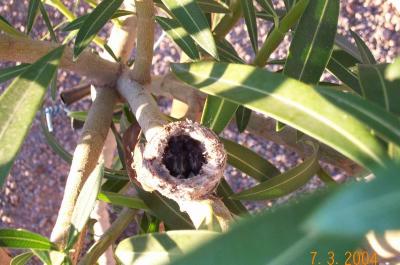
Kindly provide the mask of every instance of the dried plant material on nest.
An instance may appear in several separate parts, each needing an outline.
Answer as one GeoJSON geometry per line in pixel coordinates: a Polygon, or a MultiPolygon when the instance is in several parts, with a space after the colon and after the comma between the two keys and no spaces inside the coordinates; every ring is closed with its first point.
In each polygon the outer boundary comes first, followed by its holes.
{"type": "Polygon", "coordinates": [[[191,121],[180,121],[166,124],[146,145],[142,144],[137,145],[134,152],[134,165],[137,175],[137,180],[142,184],[143,188],[149,191],[157,190],[165,196],[178,202],[183,201],[207,199],[212,194],[222,177],[226,164],[226,155],[223,145],[215,134],[211,130],[191,121]]]}

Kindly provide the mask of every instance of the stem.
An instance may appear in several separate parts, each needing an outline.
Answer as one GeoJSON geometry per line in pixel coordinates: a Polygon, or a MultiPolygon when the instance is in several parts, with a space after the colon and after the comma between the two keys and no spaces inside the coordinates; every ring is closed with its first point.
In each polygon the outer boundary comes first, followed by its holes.
{"type": "MultiPolygon", "coordinates": [[[[108,61],[88,51],[84,51],[75,62],[72,60],[73,56],[73,51],[70,47],[66,47],[60,64],[60,67],[66,70],[74,72],[82,76],[86,76],[87,77],[96,84],[102,85],[107,84],[111,84],[115,82],[118,76],[120,68],[119,64],[108,61]]],[[[54,49],[60,46],[54,43],[34,40],[27,38],[23,38],[12,36],[5,34],[0,34],[0,59],[3,61],[9,61],[27,63],[33,63],[53,49],[54,49]]]]}
{"type": "Polygon", "coordinates": [[[128,208],[124,208],[116,220],[111,226],[101,237],[98,241],[94,243],[88,251],[84,258],[77,264],[82,265],[90,265],[95,264],[97,260],[107,248],[111,246],[120,235],[133,220],[136,214],[137,210],[128,208]]]}
{"type": "Polygon", "coordinates": [[[240,0],[232,0],[230,1],[230,5],[229,9],[232,11],[230,13],[225,15],[214,29],[214,34],[218,40],[223,40],[225,37],[229,32],[236,24],[242,15],[242,10],[240,0]]]}
{"type": "Polygon", "coordinates": [[[135,0],[137,17],[137,55],[135,59],[135,62],[132,75],[133,80],[137,81],[138,83],[143,84],[150,82],[150,73],[152,64],[153,54],[154,32],[154,5],[152,0],[135,0]]]}

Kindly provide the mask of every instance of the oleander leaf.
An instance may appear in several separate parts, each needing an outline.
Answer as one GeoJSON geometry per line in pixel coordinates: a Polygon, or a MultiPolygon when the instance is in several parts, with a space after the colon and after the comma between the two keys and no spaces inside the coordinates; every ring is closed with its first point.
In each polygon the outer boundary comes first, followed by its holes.
{"type": "Polygon", "coordinates": [[[0,83],[6,82],[7,81],[18,76],[26,70],[30,65],[31,64],[21,64],[19,65],[6,68],[0,70],[0,83]]]}
{"type": "Polygon", "coordinates": [[[254,53],[257,53],[258,49],[258,36],[257,29],[256,14],[254,5],[252,0],[241,0],[242,11],[245,19],[245,22],[246,26],[250,39],[253,49],[254,53]]]}
{"type": "Polygon", "coordinates": [[[39,9],[39,5],[41,0],[30,0],[29,2],[28,9],[27,20],[26,27],[26,31],[28,35],[31,31],[35,22],[39,9]]]}
{"type": "Polygon", "coordinates": [[[361,94],[361,88],[359,83],[358,76],[352,69],[354,69],[359,61],[354,58],[344,51],[342,50],[334,50],[327,66],[327,70],[337,77],[341,81],[352,89],[359,94],[361,94]]]}
{"type": "Polygon", "coordinates": [[[249,109],[242,106],[239,106],[239,107],[236,112],[236,123],[238,130],[240,133],[244,132],[249,122],[251,115],[252,111],[249,109]]]}
{"type": "Polygon", "coordinates": [[[136,197],[128,196],[121,194],[113,192],[105,191],[103,191],[98,194],[97,199],[102,201],[108,203],[115,205],[120,206],[131,208],[138,209],[148,210],[148,208],[144,201],[136,197]]]}
{"type": "Polygon", "coordinates": [[[228,41],[224,39],[225,40],[216,40],[217,49],[220,57],[220,61],[230,62],[241,63],[245,63],[245,61],[241,58],[239,56],[234,48],[228,41]]]}
{"type": "Polygon", "coordinates": [[[400,116],[400,104],[397,103],[400,97],[400,79],[396,79],[391,81],[385,78],[385,73],[390,64],[371,65],[359,64],[358,69],[362,91],[363,97],[371,101],[376,103],[389,112],[396,114],[398,116],[400,116]]]}
{"type": "Polygon", "coordinates": [[[124,0],[104,0],[96,6],[96,7],[88,16],[84,21],[78,32],[75,40],[74,49],[74,59],[76,60],[86,47],[88,46],[98,33],[117,10],[120,6],[124,0]]]}
{"type": "Polygon", "coordinates": [[[221,133],[231,120],[234,114],[238,107],[238,105],[229,101],[210,95],[208,95],[203,110],[201,120],[201,124],[213,130],[217,134],[221,133]]]}
{"type": "Polygon", "coordinates": [[[302,163],[295,167],[283,173],[261,183],[253,187],[243,191],[235,194],[231,196],[232,199],[247,200],[264,200],[277,198],[288,194],[299,188],[308,182],[310,178],[316,174],[320,168],[318,161],[318,154],[317,147],[314,147],[314,154],[309,158],[302,163]]]}
{"type": "Polygon", "coordinates": [[[270,56],[283,40],[285,36],[289,31],[293,27],[294,27],[302,15],[306,8],[310,0],[299,0],[295,5],[287,14],[283,17],[278,26],[275,26],[265,40],[256,57],[253,64],[259,66],[265,66],[270,56]]]}
{"type": "Polygon", "coordinates": [[[200,58],[198,49],[196,44],[187,32],[181,25],[179,22],[174,19],[171,19],[163,17],[156,16],[156,20],[161,27],[168,35],[182,50],[187,56],[193,60],[196,60],[200,58]]]}
{"type": "MultiPolygon", "coordinates": [[[[198,5],[204,13],[229,13],[229,9],[228,5],[221,1],[209,0],[198,0],[196,1],[198,5]]],[[[166,6],[162,3],[162,0],[154,0],[154,3],[166,11],[170,12],[166,6]]]]}
{"type": "Polygon", "coordinates": [[[0,97],[0,186],[2,185],[11,168],[14,161],[18,153],[29,130],[37,111],[42,103],[48,87],[55,74],[63,52],[64,46],[55,49],[31,65],[17,78],[10,84],[6,90],[0,97]]]}
{"type": "Polygon", "coordinates": [[[330,58],[332,51],[337,28],[340,0],[322,0],[320,1],[310,1],[300,20],[289,49],[289,53],[284,70],[284,74],[291,77],[307,83],[317,84],[330,58]]]}
{"type": "Polygon", "coordinates": [[[0,16],[0,31],[4,31],[3,32],[12,36],[19,37],[27,37],[25,34],[19,31],[12,26],[4,17],[0,16]]]}
{"type": "Polygon", "coordinates": [[[231,199],[230,196],[234,193],[231,188],[227,181],[223,178],[222,178],[216,190],[216,192],[217,196],[221,197],[222,201],[225,205],[230,211],[232,213],[236,215],[242,216],[249,213],[248,212],[247,210],[240,201],[231,199]]]}
{"type": "Polygon", "coordinates": [[[10,248],[17,249],[25,249],[48,250],[58,250],[55,244],[51,242],[47,238],[43,236],[26,230],[20,229],[0,229],[0,247],[10,248]]]}
{"type": "Polygon", "coordinates": [[[212,239],[217,237],[220,234],[215,232],[202,230],[186,230],[182,231],[168,231],[164,233],[154,233],[134,236],[123,240],[118,245],[115,251],[116,256],[121,264],[125,265],[144,264],[150,264],[154,265],[169,264],[173,261],[194,249],[198,246],[207,242],[212,239]]]}
{"type": "MultiPolygon", "coordinates": [[[[68,23],[65,27],[62,28],[62,31],[66,32],[80,29],[80,28],[84,23],[86,19],[91,15],[89,14],[85,14],[68,23]]],[[[117,10],[111,17],[111,19],[113,19],[134,14],[134,12],[126,10],[117,10]]]]}
{"type": "Polygon", "coordinates": [[[33,253],[31,252],[25,252],[23,253],[18,255],[14,257],[13,258],[10,263],[10,265],[24,265],[33,257],[33,253]]]}
{"type": "Polygon", "coordinates": [[[361,62],[361,56],[359,51],[356,45],[350,42],[345,36],[341,35],[338,33],[335,38],[335,47],[340,49],[352,56],[354,60],[361,62]]]}
{"type": "Polygon", "coordinates": [[[190,35],[196,43],[214,58],[218,59],[218,55],[216,46],[206,18],[203,13],[198,4],[196,0],[162,0],[163,3],[174,16],[177,20],[190,35]]]}
{"type": "MultiPolygon", "coordinates": [[[[243,218],[227,232],[192,251],[179,260],[172,262],[172,265],[185,265],[218,264],[241,265],[245,264],[258,265],[281,265],[304,264],[311,264],[311,259],[310,252],[315,251],[319,252],[318,261],[325,261],[329,251],[336,253],[342,253],[353,250],[362,242],[363,238],[335,237],[329,237],[308,231],[304,231],[301,226],[302,222],[322,203],[327,196],[326,192],[315,194],[296,203],[294,203],[258,214],[247,218],[243,218]]],[[[337,255],[334,260],[340,264],[345,264],[345,255],[337,255]]],[[[340,224],[342,217],[338,220],[336,224],[340,224]]],[[[341,209],[333,209],[339,213],[341,209]]]]}
{"type": "Polygon", "coordinates": [[[54,42],[58,42],[58,40],[54,31],[54,29],[47,12],[45,8],[43,3],[40,0],[39,2],[39,9],[44,21],[46,26],[49,31],[50,36],[52,41],[54,42]]]}
{"type": "Polygon", "coordinates": [[[350,30],[350,32],[356,43],[358,49],[361,56],[361,61],[365,64],[375,64],[377,63],[372,53],[368,47],[359,35],[353,31],[350,30]]]}
{"type": "Polygon", "coordinates": [[[265,159],[253,151],[241,145],[229,140],[220,137],[228,156],[228,163],[239,170],[260,182],[270,179],[275,176],[280,174],[280,172],[275,166],[265,159]]]}
{"type": "Polygon", "coordinates": [[[99,163],[91,173],[88,178],[85,182],[80,192],[75,205],[71,218],[71,223],[67,239],[67,244],[66,248],[71,249],[78,238],[79,235],[83,230],[86,224],[95,205],[98,194],[100,190],[103,177],[104,173],[104,163],[99,163]]]}
{"type": "Polygon", "coordinates": [[[364,166],[371,169],[378,165],[382,166],[386,164],[387,155],[383,146],[371,133],[370,129],[387,139],[398,144],[400,143],[400,124],[395,116],[353,94],[348,93],[321,86],[311,86],[276,73],[272,73],[256,67],[244,65],[209,62],[185,64],[172,64],[172,70],[178,78],[208,94],[214,95],[244,106],[255,111],[261,112],[309,135],[330,146],[364,166]]]}
{"type": "Polygon", "coordinates": [[[398,202],[400,199],[400,192],[398,188],[400,184],[400,180],[398,176],[399,169],[399,165],[394,165],[386,169],[382,169],[376,173],[376,179],[366,183],[354,182],[345,186],[339,191],[331,195],[309,218],[305,223],[305,227],[314,231],[330,235],[359,236],[363,236],[369,231],[373,230],[379,233],[389,230],[398,230],[400,227],[400,205],[398,202]],[[348,216],[348,218],[341,218],[344,216],[348,216]]]}

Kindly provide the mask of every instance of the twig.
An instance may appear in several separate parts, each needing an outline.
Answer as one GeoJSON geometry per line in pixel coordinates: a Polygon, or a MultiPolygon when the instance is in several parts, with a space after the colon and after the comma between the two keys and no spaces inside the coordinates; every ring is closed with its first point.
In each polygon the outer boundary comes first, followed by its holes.
{"type": "Polygon", "coordinates": [[[115,222],[111,226],[101,237],[98,241],[93,244],[84,257],[78,264],[81,265],[90,265],[95,264],[97,260],[106,249],[113,244],[118,237],[122,233],[135,217],[137,210],[128,208],[124,208],[119,215],[115,222]]]}

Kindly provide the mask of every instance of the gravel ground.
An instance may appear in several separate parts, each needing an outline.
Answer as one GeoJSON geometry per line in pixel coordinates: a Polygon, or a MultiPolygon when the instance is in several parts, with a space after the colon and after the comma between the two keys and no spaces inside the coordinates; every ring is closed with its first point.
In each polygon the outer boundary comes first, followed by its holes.
{"type": "MultiPolygon", "coordinates": [[[[34,123],[27,139],[9,176],[6,184],[0,193],[0,227],[10,227],[23,228],[49,236],[55,221],[69,167],[63,160],[56,156],[48,146],[41,131],[39,117],[34,123]]],[[[390,2],[382,0],[351,0],[342,2],[339,24],[339,32],[349,37],[348,29],[353,29],[364,38],[379,62],[392,61],[394,57],[400,55],[400,13],[390,2]]],[[[239,134],[234,127],[230,127],[222,134],[226,137],[237,141],[241,144],[251,148],[273,163],[282,171],[294,166],[301,161],[296,154],[290,152],[275,144],[256,137],[251,136],[246,133],[239,134]]],[[[154,74],[161,74],[166,72],[170,61],[179,61],[179,53],[174,44],[168,38],[164,38],[156,50],[156,55],[154,59],[154,74]]],[[[10,0],[0,2],[0,14],[5,17],[16,27],[23,31],[28,1],[10,0]]],[[[79,134],[71,130],[69,120],[63,112],[54,117],[53,122],[55,130],[55,134],[69,151],[73,151],[79,134]]],[[[249,62],[254,55],[248,40],[246,30],[241,22],[228,37],[242,58],[249,62]]],[[[232,168],[228,168],[226,174],[229,182],[236,191],[242,190],[254,184],[249,177],[232,168]]],[[[79,83],[79,77],[60,71],[58,83],[60,91],[70,88],[79,83]]],[[[322,185],[317,178],[313,178],[310,182],[294,194],[309,192],[322,185]]],[[[273,54],[272,58],[283,58],[287,52],[287,41],[273,54]]],[[[259,32],[260,44],[271,26],[259,20],[261,26],[259,32]]],[[[61,16],[55,9],[49,8],[52,21],[60,22],[61,16]]],[[[33,34],[38,37],[45,27],[40,20],[33,34]]],[[[73,105],[73,109],[87,109],[89,101],[73,105]]],[[[60,104],[59,100],[52,102],[49,98],[44,105],[49,106],[60,104]]],[[[170,101],[165,99],[160,101],[164,108],[169,109],[170,101]]],[[[337,179],[343,177],[337,170],[331,169],[337,179]]],[[[281,203],[294,196],[290,195],[277,201],[281,203]]],[[[276,201],[262,203],[271,207],[276,201]]],[[[81,7],[78,12],[85,13],[85,7],[81,7]]],[[[2,84],[0,90],[2,92],[6,84],[2,84]]],[[[103,34],[108,32],[104,29],[103,34]]],[[[2,67],[8,65],[3,63],[2,67]]]]}

